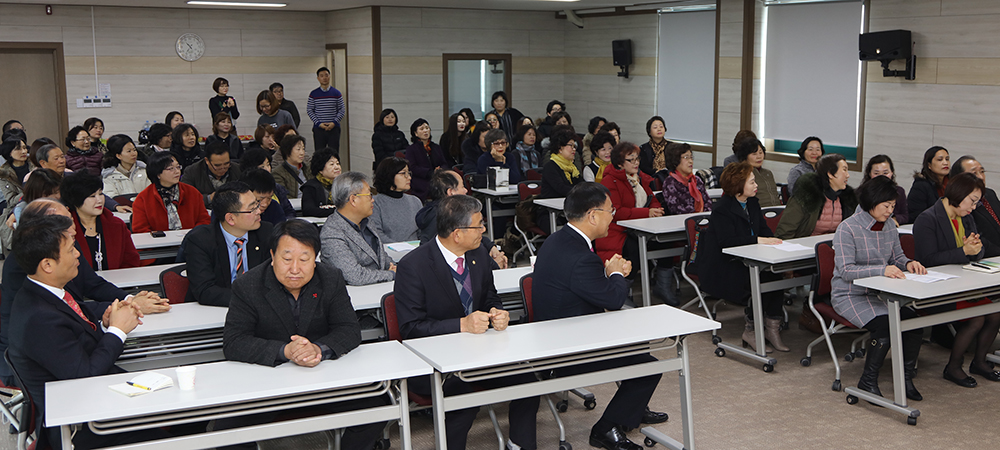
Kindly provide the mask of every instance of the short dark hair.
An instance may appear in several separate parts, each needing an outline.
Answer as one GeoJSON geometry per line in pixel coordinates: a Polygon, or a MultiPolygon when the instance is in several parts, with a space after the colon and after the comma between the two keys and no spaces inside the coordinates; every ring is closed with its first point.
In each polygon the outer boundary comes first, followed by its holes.
{"type": "Polygon", "coordinates": [[[280,144],[281,140],[286,136],[287,136],[289,131],[293,132],[293,134],[299,134],[294,125],[288,124],[278,126],[273,133],[273,137],[276,142],[280,144]]]}
{"type": "Polygon", "coordinates": [[[257,168],[266,162],[270,164],[272,160],[272,157],[268,151],[262,148],[256,147],[246,151],[240,161],[241,169],[257,168]]]}
{"type": "Polygon", "coordinates": [[[103,127],[105,126],[103,121],[99,118],[95,117],[91,117],[84,121],[83,126],[88,132],[95,126],[99,124],[103,127]]]}
{"type": "Polygon", "coordinates": [[[39,168],[30,173],[24,185],[23,200],[30,203],[32,201],[39,198],[47,197],[60,192],[60,185],[62,181],[62,175],[50,169],[43,169],[39,168]]]}
{"type": "Polygon", "coordinates": [[[949,178],[953,178],[959,174],[965,172],[963,165],[964,162],[969,161],[977,161],[976,157],[969,155],[963,155],[953,162],[952,163],[949,174],[949,178]]]}
{"type": "MultiPolygon", "coordinates": [[[[504,130],[498,128],[489,130],[484,137],[484,143],[489,149],[493,143],[502,140],[506,140],[507,136],[504,130]]],[[[507,144],[510,145],[510,143],[507,144]]]]}
{"type": "Polygon", "coordinates": [[[956,208],[968,195],[978,189],[982,196],[985,192],[985,183],[972,173],[962,173],[950,178],[944,192],[944,198],[948,199],[949,204],[956,208]]]}
{"type": "Polygon", "coordinates": [[[430,179],[427,198],[432,201],[442,199],[448,196],[447,190],[458,188],[459,182],[456,177],[458,174],[454,170],[438,168],[433,173],[430,179]]]}
{"type": "Polygon", "coordinates": [[[107,139],[107,148],[108,150],[102,161],[103,168],[115,167],[120,164],[120,157],[126,145],[130,143],[134,144],[133,140],[128,135],[122,134],[116,134],[107,139]]]}
{"type": "Polygon", "coordinates": [[[199,143],[200,137],[197,128],[188,123],[182,123],[173,129],[171,134],[172,138],[172,147],[183,149],[183,136],[189,129],[195,134],[195,145],[191,148],[198,149],[200,145],[199,143]]]}
{"type": "MultiPolygon", "coordinates": [[[[56,143],[51,139],[44,136],[33,141],[29,149],[29,161],[35,166],[39,166],[38,154],[43,147],[50,145],[54,147],[58,147],[56,143]]],[[[46,159],[47,161],[47,153],[51,148],[45,150],[46,159]]]]}
{"type": "Polygon", "coordinates": [[[896,180],[896,176],[893,162],[889,156],[882,154],[873,157],[868,161],[865,167],[862,180],[862,184],[872,179],[871,172],[875,164],[888,163],[893,174],[891,179],[894,183],[896,180]]]}
{"type": "Polygon", "coordinates": [[[206,146],[205,157],[206,163],[212,155],[217,155],[230,154],[230,146],[221,140],[217,140],[206,146]]]}
{"type": "Polygon", "coordinates": [[[749,155],[755,153],[760,149],[766,152],[766,149],[762,143],[756,138],[747,138],[742,140],[737,145],[736,143],[735,153],[739,161],[746,161],[749,155]]]}
{"type": "Polygon", "coordinates": [[[451,235],[454,231],[463,227],[472,226],[471,221],[472,215],[482,210],[482,204],[479,200],[467,195],[456,195],[449,196],[441,200],[437,208],[437,232],[439,237],[446,238],[451,235]]]}
{"type": "Polygon", "coordinates": [[[271,252],[276,252],[279,242],[282,237],[287,236],[312,248],[316,254],[319,254],[321,249],[321,242],[320,233],[318,227],[302,219],[290,219],[274,225],[271,238],[271,252]]]}
{"type": "Polygon", "coordinates": [[[882,203],[892,201],[898,200],[898,193],[896,189],[896,183],[892,180],[884,176],[880,176],[864,181],[859,187],[856,192],[860,208],[865,211],[870,211],[876,206],[882,203]]]}
{"type": "Polygon", "coordinates": [[[12,248],[18,263],[28,275],[34,275],[37,271],[38,266],[41,261],[48,258],[59,261],[61,252],[61,246],[64,239],[71,239],[65,232],[74,226],[73,219],[60,215],[45,215],[34,218],[30,221],[22,221],[15,230],[12,242],[12,248]]]}
{"type": "Polygon", "coordinates": [[[0,132],[4,133],[8,131],[12,128],[13,124],[19,124],[23,125],[20,121],[12,119],[4,123],[0,132]]]}
{"type": "Polygon", "coordinates": [[[391,108],[384,108],[379,115],[379,119],[376,123],[376,125],[381,124],[388,115],[391,114],[396,118],[396,125],[398,128],[398,123],[399,117],[395,110],[391,108]]]}
{"type": "Polygon", "coordinates": [[[65,205],[72,209],[81,207],[86,199],[104,187],[102,179],[84,170],[81,170],[64,176],[59,188],[61,200],[65,205]]]}
{"type": "Polygon", "coordinates": [[[334,159],[340,160],[339,155],[339,151],[328,145],[318,151],[314,152],[310,162],[310,171],[314,177],[321,173],[330,159],[334,159]]]}
{"type": "Polygon", "coordinates": [[[324,72],[330,73],[330,70],[326,67],[320,67],[316,72],[317,77],[320,73],[326,71],[324,72]]]}
{"type": "Polygon", "coordinates": [[[825,188],[829,186],[829,175],[835,175],[839,170],[839,161],[846,161],[845,156],[835,153],[822,156],[817,162],[816,169],[816,173],[820,181],[821,186],[825,188]]]}
{"type": "Polygon", "coordinates": [[[301,135],[296,134],[294,135],[287,135],[282,138],[279,147],[280,153],[284,159],[288,158],[292,150],[297,144],[301,142],[304,146],[307,140],[301,135]]]}
{"type": "Polygon", "coordinates": [[[720,176],[720,186],[723,190],[723,194],[735,197],[743,193],[745,184],[752,173],[753,169],[751,165],[744,161],[727,165],[720,176]]]}
{"type": "Polygon", "coordinates": [[[213,85],[213,90],[218,93],[221,86],[223,84],[229,85],[229,84],[228,80],[222,77],[219,77],[214,80],[212,87],[213,85]]]}
{"type": "Polygon", "coordinates": [[[493,93],[491,99],[491,107],[493,102],[498,98],[503,98],[505,101],[506,108],[510,109],[510,101],[506,93],[502,90],[493,93]]]}
{"type": "Polygon", "coordinates": [[[553,131],[549,141],[549,148],[552,154],[556,154],[560,148],[567,145],[572,142],[575,143],[577,137],[575,132],[570,127],[558,127],[553,129],[553,131]]]}
{"type": "Polygon", "coordinates": [[[27,146],[26,141],[18,137],[10,137],[2,141],[4,142],[0,143],[0,154],[9,165],[12,160],[11,153],[16,149],[23,143],[27,146]]]}
{"type": "Polygon", "coordinates": [[[820,146],[821,150],[821,156],[825,154],[825,149],[824,145],[822,141],[819,137],[814,136],[810,136],[805,139],[801,144],[797,152],[799,156],[800,160],[805,160],[804,154],[809,144],[814,141],[818,142],[820,146]]]}
{"type": "Polygon", "coordinates": [[[514,145],[524,141],[524,138],[528,131],[532,131],[535,132],[536,144],[538,143],[538,133],[536,129],[533,125],[523,124],[518,127],[515,137],[515,141],[514,145]]]}
{"type": "Polygon", "coordinates": [[[605,143],[610,143],[613,147],[618,144],[614,136],[606,131],[598,131],[593,137],[590,143],[590,149],[595,156],[599,150],[603,147],[605,143]]]}
{"type": "Polygon", "coordinates": [[[608,122],[603,126],[601,127],[600,131],[606,131],[610,133],[611,130],[613,130],[618,134],[619,138],[621,137],[621,133],[620,128],[615,122],[608,122]]]}
{"type": "Polygon", "coordinates": [[[152,125],[147,133],[150,145],[159,145],[159,141],[165,137],[171,134],[172,131],[168,124],[156,123],[152,125]]]}
{"type": "Polygon", "coordinates": [[[250,186],[242,181],[234,181],[223,184],[216,190],[211,204],[213,217],[219,221],[224,220],[226,214],[234,212],[241,211],[243,206],[240,201],[240,195],[244,193],[251,192],[250,186]]]}
{"type": "Polygon", "coordinates": [[[155,185],[160,186],[159,176],[172,162],[176,162],[175,156],[169,152],[157,152],[149,157],[146,168],[147,178],[155,185]]]}
{"type": "Polygon", "coordinates": [[[271,124],[266,124],[262,125],[258,125],[254,132],[254,137],[256,142],[261,143],[263,139],[266,134],[270,134],[273,136],[276,132],[275,127],[271,124]]]}
{"type": "Polygon", "coordinates": [[[258,114],[266,114],[261,108],[259,104],[261,100],[267,100],[269,103],[272,109],[277,107],[277,102],[276,98],[272,92],[268,90],[263,90],[258,93],[256,98],[255,105],[256,110],[258,114]]]}
{"type": "Polygon", "coordinates": [[[686,143],[672,142],[671,144],[667,145],[664,151],[666,169],[669,171],[674,171],[680,163],[682,154],[693,151],[690,145],[686,143]]]}
{"type": "Polygon", "coordinates": [[[70,129],[65,140],[65,145],[69,148],[74,148],[75,146],[74,144],[80,132],[83,132],[89,134],[88,130],[82,126],[75,126],[70,129]]]}
{"type": "Polygon", "coordinates": [[[594,116],[596,117],[591,118],[588,124],[587,130],[591,134],[595,135],[599,130],[599,126],[601,122],[607,123],[607,119],[603,117],[599,116],[594,116]]]}
{"type": "Polygon", "coordinates": [[[931,182],[936,189],[940,189],[941,185],[936,175],[930,170],[930,164],[935,157],[937,152],[943,150],[947,153],[949,153],[947,149],[941,146],[933,146],[926,150],[923,157],[921,169],[915,176],[920,175],[928,181],[931,182]]]}
{"type": "Polygon", "coordinates": [[[740,130],[734,137],[732,145],[732,150],[734,154],[737,154],[737,149],[740,143],[747,139],[757,139],[756,134],[751,130],[740,130]]]}
{"type": "Polygon", "coordinates": [[[165,123],[169,128],[169,125],[175,116],[179,116],[183,119],[184,115],[177,111],[171,111],[166,115],[165,119],[165,123]]]}
{"type": "Polygon", "coordinates": [[[63,150],[60,147],[54,144],[47,144],[40,147],[35,153],[36,162],[47,161],[48,163],[50,152],[57,149],[61,151],[63,150]]]}
{"type": "Polygon", "coordinates": [[[492,129],[483,122],[478,122],[467,134],[467,140],[471,139],[475,147],[478,148],[479,144],[479,140],[480,136],[486,133],[492,129]]]}
{"type": "Polygon", "coordinates": [[[565,103],[562,102],[557,100],[552,100],[547,104],[546,109],[546,113],[551,113],[552,110],[554,106],[559,105],[562,111],[565,111],[566,109],[565,103]]]}
{"type": "Polygon", "coordinates": [[[276,183],[272,174],[266,170],[255,167],[242,173],[240,180],[245,183],[250,187],[250,190],[256,193],[273,193],[276,188],[276,183]]]}
{"type": "Polygon", "coordinates": [[[626,141],[622,141],[613,148],[611,155],[611,163],[616,169],[621,169],[627,157],[632,154],[640,152],[640,148],[636,144],[626,141]]]}
{"type": "Polygon", "coordinates": [[[232,124],[232,118],[228,113],[224,112],[219,112],[213,117],[212,130],[213,134],[219,134],[219,129],[218,124],[228,119],[232,124]]]}
{"type": "Polygon", "coordinates": [[[563,110],[552,115],[552,123],[558,122],[561,118],[565,118],[567,120],[567,124],[572,125],[572,119],[569,113],[563,110]]]}
{"type": "MultiPolygon", "coordinates": [[[[419,127],[424,124],[428,124],[429,125],[428,121],[422,118],[418,118],[411,124],[410,128],[411,142],[416,143],[420,141],[416,136],[416,132],[419,127]]],[[[428,140],[432,140],[433,137],[432,134],[429,134],[428,140]]]]}
{"type": "Polygon", "coordinates": [[[395,186],[395,175],[408,166],[408,160],[393,156],[384,159],[378,164],[373,178],[372,187],[379,193],[384,194],[393,191],[395,186]]]}
{"type": "Polygon", "coordinates": [[[573,187],[567,194],[564,204],[564,215],[570,222],[578,220],[584,217],[590,210],[602,207],[609,196],[609,189],[601,184],[593,182],[582,182],[573,187]]]}
{"type": "Polygon", "coordinates": [[[8,139],[16,138],[21,140],[27,143],[27,137],[23,129],[16,128],[12,128],[6,131],[5,131],[0,134],[0,141],[4,141],[8,139]]]}
{"type": "Polygon", "coordinates": [[[647,120],[645,128],[647,135],[651,137],[651,128],[654,122],[659,121],[664,127],[665,133],[667,129],[665,121],[661,116],[653,116],[647,120]]]}
{"type": "Polygon", "coordinates": [[[273,82],[275,83],[270,84],[268,90],[272,91],[272,92],[277,88],[284,88],[282,83],[278,82],[273,82]]]}

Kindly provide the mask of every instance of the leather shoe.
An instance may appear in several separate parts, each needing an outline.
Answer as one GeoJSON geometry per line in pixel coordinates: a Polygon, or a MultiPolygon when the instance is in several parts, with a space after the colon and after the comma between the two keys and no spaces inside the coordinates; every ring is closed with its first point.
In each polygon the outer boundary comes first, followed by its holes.
{"type": "Polygon", "coordinates": [[[990,370],[983,370],[973,364],[969,366],[969,371],[971,374],[980,375],[988,380],[996,382],[1000,380],[1000,371],[990,370]]]}
{"type": "Polygon", "coordinates": [[[963,379],[951,375],[945,370],[943,374],[944,379],[952,382],[959,386],[969,388],[973,388],[977,387],[977,382],[974,377],[968,376],[963,379]]]}
{"type": "Polygon", "coordinates": [[[620,428],[616,426],[604,433],[597,433],[592,430],[590,435],[589,444],[593,447],[603,448],[609,450],[643,450],[643,447],[629,440],[624,432],[619,429],[620,428]]]}
{"type": "Polygon", "coordinates": [[[651,411],[647,406],[640,422],[643,424],[657,424],[665,422],[668,420],[668,415],[667,413],[651,411]]]}

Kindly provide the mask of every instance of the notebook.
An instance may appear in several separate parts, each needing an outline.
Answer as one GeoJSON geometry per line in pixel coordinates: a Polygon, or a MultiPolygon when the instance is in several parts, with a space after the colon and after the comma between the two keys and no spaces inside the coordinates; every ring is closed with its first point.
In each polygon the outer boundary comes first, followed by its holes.
{"type": "Polygon", "coordinates": [[[124,383],[115,384],[108,386],[111,390],[127,396],[132,397],[167,388],[173,386],[173,381],[171,377],[161,374],[153,372],[145,372],[124,383]]]}

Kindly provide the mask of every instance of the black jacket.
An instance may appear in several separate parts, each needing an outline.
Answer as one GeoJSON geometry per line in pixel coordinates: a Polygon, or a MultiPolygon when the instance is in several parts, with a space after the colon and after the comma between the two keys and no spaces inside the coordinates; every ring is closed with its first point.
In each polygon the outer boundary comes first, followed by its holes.
{"type": "MultiPolygon", "coordinates": [[[[227,246],[218,221],[214,219],[210,224],[197,226],[184,237],[183,244],[189,282],[189,288],[185,302],[197,302],[205,305],[226,307],[230,305],[231,294],[231,268],[227,246]]],[[[248,241],[244,245],[244,250],[247,254],[248,270],[260,265],[269,259],[272,229],[272,224],[261,220],[260,228],[248,232],[248,241]]]]}
{"type": "Polygon", "coordinates": [[[542,169],[542,177],[539,198],[555,198],[566,197],[572,187],[582,182],[582,175],[572,179],[572,183],[567,179],[566,174],[555,162],[550,160],[546,162],[542,169]]]}
{"type": "MultiPolygon", "coordinates": [[[[416,223],[418,227],[418,236],[421,246],[432,241],[437,235],[437,207],[441,200],[434,200],[423,206],[418,212],[415,217],[416,223]]],[[[483,234],[481,247],[489,254],[490,248],[494,245],[493,241],[485,234],[483,234]]],[[[494,271],[500,268],[496,261],[490,258],[491,267],[494,271]]]]}
{"type": "Polygon", "coordinates": [[[399,130],[398,126],[387,127],[381,122],[375,125],[372,137],[372,148],[374,155],[374,164],[377,168],[378,163],[383,159],[394,156],[396,151],[402,151],[406,149],[409,143],[404,133],[399,130]]]}
{"type": "Polygon", "coordinates": [[[331,208],[321,208],[321,206],[332,205],[329,199],[330,191],[325,188],[316,178],[311,178],[300,187],[302,203],[301,201],[303,216],[310,217],[326,217],[333,213],[337,209],[331,208]]]}
{"type": "Polygon", "coordinates": [[[462,166],[463,173],[467,174],[476,173],[478,169],[478,158],[484,153],[479,146],[477,141],[473,141],[472,137],[468,137],[462,142],[461,147],[463,157],[462,166]]]}
{"type": "Polygon", "coordinates": [[[225,359],[275,367],[283,362],[283,348],[290,342],[290,336],[296,335],[304,337],[314,344],[325,346],[332,351],[324,359],[336,359],[359,346],[361,339],[360,327],[348,294],[345,282],[340,270],[323,263],[317,263],[312,279],[301,288],[297,301],[300,307],[298,324],[295,323],[293,312],[289,303],[289,294],[276,278],[272,267],[268,264],[261,264],[240,277],[233,283],[231,300],[224,329],[223,346],[225,359]]]}
{"type": "Polygon", "coordinates": [[[621,275],[605,276],[604,263],[598,255],[591,251],[585,238],[567,225],[549,236],[539,251],[534,269],[532,293],[535,318],[539,321],[599,313],[609,310],[619,310],[627,298],[630,283],[621,275]]]}
{"type": "MultiPolygon", "coordinates": [[[[207,165],[208,160],[206,159],[187,167],[183,170],[183,174],[180,181],[196,188],[202,195],[206,209],[211,209],[211,201],[208,197],[217,190],[212,183],[211,179],[212,175],[207,165]]],[[[241,177],[241,170],[238,163],[232,162],[228,172],[228,177],[226,182],[238,181],[241,177]]]]}
{"type": "Polygon", "coordinates": [[[229,156],[232,161],[239,161],[242,157],[244,153],[244,149],[242,143],[237,135],[233,134],[229,134],[227,138],[223,139],[213,133],[207,137],[205,143],[206,148],[210,145],[216,142],[223,142],[230,148],[229,156]]]}
{"type": "MultiPolygon", "coordinates": [[[[984,257],[985,247],[976,255],[966,255],[962,247],[958,246],[953,229],[942,200],[938,200],[934,205],[927,209],[916,218],[913,228],[916,258],[924,267],[930,267],[949,264],[967,264],[972,261],[978,261],[984,257]]],[[[961,218],[966,237],[973,233],[978,233],[976,223],[971,214],[961,218]]]]}
{"type": "Polygon", "coordinates": [[[174,143],[171,147],[170,151],[175,157],[181,166],[182,170],[200,161],[204,158],[204,153],[201,146],[197,143],[191,151],[184,151],[178,143],[174,143]]]}
{"type": "Polygon", "coordinates": [[[283,99],[279,107],[281,109],[289,112],[291,115],[296,128],[297,129],[299,128],[301,120],[297,107],[293,102],[287,99],[283,99]]]}
{"type": "Polygon", "coordinates": [[[714,296],[738,303],[745,300],[750,294],[748,268],[738,259],[723,253],[724,248],[755,244],[759,236],[772,237],[773,233],[768,227],[756,197],[747,198],[746,211],[733,196],[723,195],[720,199],[714,202],[707,231],[700,236],[696,258],[702,289],[714,296]]]}
{"type": "MultiPolygon", "coordinates": [[[[985,258],[1000,256],[1000,222],[997,221],[981,203],[973,212],[972,214],[985,249],[985,258]]],[[[982,203],[988,202],[992,208],[994,212],[1000,216],[1000,200],[994,190],[987,188],[981,200],[982,203]]]]}
{"type": "MultiPolygon", "coordinates": [[[[640,146],[640,170],[645,173],[651,176],[655,176],[657,171],[654,168],[654,153],[652,147],[648,141],[640,146]]],[[[664,139],[665,145],[668,145],[672,142],[664,139]]]]}
{"type": "Polygon", "coordinates": [[[940,197],[933,183],[919,174],[915,176],[907,197],[907,206],[909,218],[914,221],[925,210],[931,207],[940,197]]]}

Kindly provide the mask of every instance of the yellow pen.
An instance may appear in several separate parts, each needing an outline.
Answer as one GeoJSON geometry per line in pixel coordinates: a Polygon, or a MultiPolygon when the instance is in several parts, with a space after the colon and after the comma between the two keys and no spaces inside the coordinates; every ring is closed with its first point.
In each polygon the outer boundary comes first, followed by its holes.
{"type": "Polygon", "coordinates": [[[126,383],[131,386],[143,389],[149,391],[153,390],[152,389],[148,387],[143,386],[132,382],[131,381],[127,381],[126,383]]]}

